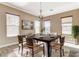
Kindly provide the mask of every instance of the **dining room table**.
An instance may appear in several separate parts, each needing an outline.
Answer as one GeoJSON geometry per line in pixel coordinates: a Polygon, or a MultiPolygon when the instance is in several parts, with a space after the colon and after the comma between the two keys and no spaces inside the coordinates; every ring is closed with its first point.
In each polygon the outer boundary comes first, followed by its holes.
{"type": "Polygon", "coordinates": [[[45,43],[44,52],[45,50],[45,56],[47,57],[51,57],[52,52],[51,43],[52,42],[59,38],[61,36],[59,35],[50,35],[46,34],[48,35],[44,34],[39,35],[35,34],[36,35],[32,36],[32,39],[35,40],[40,41],[45,43]]]}

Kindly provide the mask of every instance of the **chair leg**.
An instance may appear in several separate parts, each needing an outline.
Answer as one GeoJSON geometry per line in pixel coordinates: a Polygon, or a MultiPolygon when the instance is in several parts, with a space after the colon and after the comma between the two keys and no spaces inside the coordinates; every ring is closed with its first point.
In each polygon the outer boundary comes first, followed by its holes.
{"type": "Polygon", "coordinates": [[[60,57],[64,56],[64,49],[60,49],[60,57]]]}
{"type": "Polygon", "coordinates": [[[44,51],[45,48],[43,43],[43,54],[45,57],[45,49],[44,51]]]}
{"type": "Polygon", "coordinates": [[[27,50],[26,55],[27,56],[29,52],[27,50]]]}
{"type": "Polygon", "coordinates": [[[22,46],[21,55],[23,55],[23,43],[22,46]]]}
{"type": "Polygon", "coordinates": [[[34,49],[32,49],[32,57],[34,57],[34,49]]]}
{"type": "Polygon", "coordinates": [[[62,49],[63,57],[64,55],[64,49],[62,49]]]}
{"type": "Polygon", "coordinates": [[[62,57],[62,49],[60,49],[60,57],[62,57]]]}
{"type": "Polygon", "coordinates": [[[19,47],[18,54],[20,51],[20,45],[19,47]]]}

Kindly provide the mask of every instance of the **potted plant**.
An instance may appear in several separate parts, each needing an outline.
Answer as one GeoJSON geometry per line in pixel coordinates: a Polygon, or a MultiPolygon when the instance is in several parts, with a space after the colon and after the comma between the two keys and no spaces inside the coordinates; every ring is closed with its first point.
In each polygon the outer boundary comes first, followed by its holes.
{"type": "Polygon", "coordinates": [[[72,25],[72,34],[75,39],[77,45],[78,43],[79,45],[79,26],[78,25],[74,25],[73,27],[72,25]]]}

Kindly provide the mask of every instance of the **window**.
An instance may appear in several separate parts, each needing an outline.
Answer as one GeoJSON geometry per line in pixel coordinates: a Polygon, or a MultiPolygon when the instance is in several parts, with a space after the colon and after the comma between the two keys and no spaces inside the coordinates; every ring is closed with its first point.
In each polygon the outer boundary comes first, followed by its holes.
{"type": "Polygon", "coordinates": [[[19,18],[20,20],[19,16],[14,15],[10,14],[6,14],[6,20],[7,24],[6,22],[7,28],[6,26],[7,30],[7,37],[11,37],[16,36],[19,34],[19,18]]]}
{"type": "Polygon", "coordinates": [[[50,33],[50,21],[44,21],[44,23],[45,31],[43,32],[47,33],[45,34],[50,33]]]}
{"type": "Polygon", "coordinates": [[[72,34],[72,17],[68,17],[66,18],[62,18],[62,34],[70,34],[68,35],[72,34]]]}
{"type": "Polygon", "coordinates": [[[34,24],[35,34],[40,33],[40,21],[35,21],[34,24]]]}

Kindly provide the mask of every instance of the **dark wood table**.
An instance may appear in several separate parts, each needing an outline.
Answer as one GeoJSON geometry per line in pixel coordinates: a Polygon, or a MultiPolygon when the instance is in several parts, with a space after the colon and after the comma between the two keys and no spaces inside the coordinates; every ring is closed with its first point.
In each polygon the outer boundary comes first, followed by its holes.
{"type": "Polygon", "coordinates": [[[59,39],[60,35],[36,35],[32,37],[34,40],[41,41],[46,43],[46,47],[47,51],[46,54],[47,52],[47,57],[50,57],[51,55],[52,50],[51,52],[52,49],[50,44],[53,40],[54,42],[58,37],[59,39]]]}

